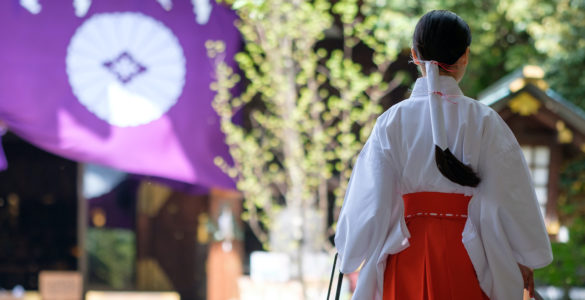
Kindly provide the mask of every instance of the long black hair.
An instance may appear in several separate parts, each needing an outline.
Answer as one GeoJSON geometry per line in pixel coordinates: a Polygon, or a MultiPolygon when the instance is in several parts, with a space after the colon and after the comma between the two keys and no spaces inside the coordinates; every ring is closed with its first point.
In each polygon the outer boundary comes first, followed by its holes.
{"type": "MultiPolygon", "coordinates": [[[[415,52],[420,60],[430,60],[440,62],[439,67],[444,69],[444,65],[452,65],[456,63],[460,57],[464,54],[471,43],[471,33],[468,24],[462,19],[454,13],[446,10],[434,10],[425,14],[417,23],[413,37],[413,48],[415,52]]],[[[435,145],[435,160],[438,168],[441,173],[450,180],[461,185],[475,187],[480,183],[480,179],[472,168],[464,164],[454,156],[448,148],[444,150],[435,145]]]]}

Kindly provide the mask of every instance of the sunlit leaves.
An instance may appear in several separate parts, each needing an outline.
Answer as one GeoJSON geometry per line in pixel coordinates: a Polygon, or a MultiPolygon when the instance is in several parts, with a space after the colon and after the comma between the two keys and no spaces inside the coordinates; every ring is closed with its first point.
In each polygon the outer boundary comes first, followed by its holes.
{"type": "Polygon", "coordinates": [[[406,29],[411,20],[389,10],[352,0],[340,0],[332,7],[330,1],[246,0],[229,1],[240,17],[238,26],[245,42],[245,49],[235,57],[247,84],[239,96],[231,94],[240,77],[217,58],[222,56],[218,42],[208,41],[209,56],[215,60],[217,81],[210,87],[217,92],[213,105],[221,119],[221,125],[235,165],[229,165],[221,159],[216,159],[216,164],[237,180],[238,189],[245,194],[244,217],[249,222],[264,244],[267,237],[263,231],[267,230],[283,205],[313,210],[327,209],[330,192],[336,197],[336,205],[340,206],[353,163],[381,110],[378,103],[388,86],[383,80],[383,75],[391,61],[404,45],[406,29]],[[344,48],[329,50],[315,46],[333,25],[334,14],[340,17],[343,23],[341,30],[344,48]],[[351,58],[351,51],[360,41],[374,50],[375,68],[366,70],[351,58]],[[250,111],[248,115],[249,129],[232,123],[232,117],[246,105],[250,111]],[[368,7],[371,14],[364,14],[362,10],[368,7]]]}

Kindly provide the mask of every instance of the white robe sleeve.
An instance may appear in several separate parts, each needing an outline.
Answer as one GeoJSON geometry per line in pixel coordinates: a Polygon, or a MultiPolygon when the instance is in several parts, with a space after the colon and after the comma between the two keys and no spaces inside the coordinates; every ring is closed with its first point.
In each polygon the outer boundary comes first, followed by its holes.
{"type": "Polygon", "coordinates": [[[340,259],[340,270],[344,273],[349,273],[354,271],[365,261],[375,267],[380,252],[389,233],[394,226],[391,224],[399,222],[401,215],[401,207],[396,199],[399,174],[395,165],[392,161],[389,137],[385,126],[380,126],[380,117],[368,140],[360,153],[353,169],[346,193],[343,205],[338,221],[335,239],[335,245],[338,251],[340,259]]]}
{"type": "Polygon", "coordinates": [[[521,149],[512,132],[500,117],[494,112],[486,126],[483,139],[478,172],[482,181],[478,187],[480,211],[479,224],[474,224],[479,230],[494,284],[490,296],[496,299],[511,299],[509,295],[522,294],[522,279],[516,262],[532,268],[539,268],[548,265],[552,260],[552,253],[549,239],[538,204],[530,174],[521,149]]]}

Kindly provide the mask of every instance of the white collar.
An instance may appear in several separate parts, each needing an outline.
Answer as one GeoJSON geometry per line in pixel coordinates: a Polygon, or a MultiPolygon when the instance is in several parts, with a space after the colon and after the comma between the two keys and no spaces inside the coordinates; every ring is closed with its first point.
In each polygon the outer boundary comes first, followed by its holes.
{"type": "MultiPolygon", "coordinates": [[[[438,83],[440,88],[440,92],[446,95],[453,95],[462,96],[463,94],[457,82],[453,77],[449,76],[439,76],[438,83]]],[[[428,96],[429,95],[428,86],[426,81],[428,77],[419,77],[416,81],[413,89],[411,94],[413,97],[428,96]]]]}

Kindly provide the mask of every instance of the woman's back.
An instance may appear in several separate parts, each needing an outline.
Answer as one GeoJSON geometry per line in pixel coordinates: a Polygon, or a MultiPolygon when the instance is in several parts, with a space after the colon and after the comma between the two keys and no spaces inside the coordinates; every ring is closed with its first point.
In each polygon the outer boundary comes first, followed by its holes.
{"type": "MultiPolygon", "coordinates": [[[[482,290],[492,299],[513,299],[522,292],[522,278],[517,263],[533,268],[542,267],[552,261],[552,254],[527,167],[516,139],[499,115],[490,108],[462,95],[455,80],[441,75],[438,84],[440,98],[449,148],[456,158],[472,168],[482,180],[477,187],[463,186],[448,179],[440,173],[435,160],[436,156],[430,118],[428,93],[425,77],[418,79],[410,98],[395,105],[378,118],[368,141],[360,153],[352,174],[338,223],[335,242],[340,254],[342,271],[351,272],[365,261],[355,293],[363,300],[381,296],[381,290],[388,276],[384,276],[386,262],[389,257],[417,249],[411,247],[421,235],[411,231],[408,214],[403,202],[405,195],[422,192],[462,194],[470,197],[468,213],[460,216],[468,218],[463,230],[455,240],[468,252],[482,290]]],[[[414,202],[434,200],[414,196],[414,202]]],[[[387,299],[402,299],[396,295],[387,299]]],[[[428,249],[438,249],[431,245],[428,249]]],[[[412,291],[420,291],[419,286],[412,291]]]]}
{"type": "Polygon", "coordinates": [[[337,226],[335,241],[341,261],[340,270],[350,273],[362,265],[354,299],[413,300],[456,300],[489,298],[493,300],[521,299],[523,286],[532,289],[531,268],[543,267],[552,261],[552,252],[529,172],[520,147],[513,134],[498,114],[486,106],[464,96],[456,83],[463,77],[468,62],[471,37],[468,25],[455,14],[447,11],[430,11],[418,21],[413,38],[412,59],[421,66],[422,77],[417,80],[411,98],[394,106],[379,117],[354,166],[337,226]]]}
{"type": "MultiPolygon", "coordinates": [[[[378,119],[377,127],[382,127],[381,132],[386,132],[394,161],[401,173],[400,190],[404,193],[409,193],[421,191],[431,191],[453,193],[473,194],[473,188],[464,186],[454,183],[442,176],[436,166],[431,126],[426,78],[418,78],[410,98],[397,104],[378,119]]],[[[442,102],[448,142],[454,155],[465,164],[475,170],[479,169],[484,131],[489,128],[490,122],[502,122],[492,109],[470,98],[464,96],[453,78],[448,76],[440,76],[439,81],[443,97],[442,102]]]]}

